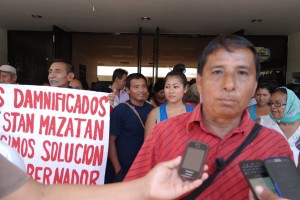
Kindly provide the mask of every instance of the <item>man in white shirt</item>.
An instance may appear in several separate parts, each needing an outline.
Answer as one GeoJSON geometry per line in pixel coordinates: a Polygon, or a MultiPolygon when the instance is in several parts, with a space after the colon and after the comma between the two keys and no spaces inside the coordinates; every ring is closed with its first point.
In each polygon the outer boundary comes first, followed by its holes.
{"type": "Polygon", "coordinates": [[[116,95],[114,101],[114,106],[119,105],[117,104],[121,103],[125,102],[129,100],[129,96],[124,89],[125,87],[126,80],[128,73],[126,70],[119,68],[117,70],[116,68],[113,74],[112,79],[113,82],[111,88],[114,92],[116,95]]]}

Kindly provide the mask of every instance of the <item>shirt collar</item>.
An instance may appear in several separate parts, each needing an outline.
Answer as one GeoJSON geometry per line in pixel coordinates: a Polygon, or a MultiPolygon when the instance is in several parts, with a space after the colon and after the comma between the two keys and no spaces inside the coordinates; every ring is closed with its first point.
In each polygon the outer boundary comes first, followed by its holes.
{"type": "MultiPolygon", "coordinates": [[[[190,117],[188,120],[187,129],[187,133],[190,133],[194,128],[199,129],[203,132],[209,133],[215,135],[217,135],[216,134],[207,129],[203,120],[202,113],[201,114],[202,106],[203,106],[202,103],[199,103],[191,113],[190,117]]],[[[245,108],[242,115],[242,119],[239,125],[231,131],[228,135],[236,134],[240,133],[245,134],[249,134],[251,131],[255,123],[251,118],[249,113],[245,108]]]]}
{"type": "Polygon", "coordinates": [[[124,90],[126,89],[122,89],[121,91],[120,89],[120,93],[128,93],[124,90]]]}

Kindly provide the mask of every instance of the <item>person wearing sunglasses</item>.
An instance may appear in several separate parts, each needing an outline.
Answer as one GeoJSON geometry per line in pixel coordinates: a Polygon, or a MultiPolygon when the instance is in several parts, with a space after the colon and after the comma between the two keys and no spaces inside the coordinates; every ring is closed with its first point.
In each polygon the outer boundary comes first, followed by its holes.
{"type": "Polygon", "coordinates": [[[299,150],[296,146],[296,142],[300,137],[300,100],[293,91],[285,87],[278,87],[271,96],[270,100],[268,103],[271,109],[271,113],[268,115],[262,116],[260,124],[267,127],[275,130],[282,134],[287,140],[293,153],[296,166],[298,166],[298,162],[299,150]]]}

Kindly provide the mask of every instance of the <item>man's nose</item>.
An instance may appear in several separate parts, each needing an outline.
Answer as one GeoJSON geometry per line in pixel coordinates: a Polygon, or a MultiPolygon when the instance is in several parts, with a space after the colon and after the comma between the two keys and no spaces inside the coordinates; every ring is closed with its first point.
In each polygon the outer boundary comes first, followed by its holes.
{"type": "Polygon", "coordinates": [[[236,80],[234,79],[236,79],[234,75],[230,74],[226,74],[224,77],[224,81],[223,86],[224,84],[224,89],[229,90],[227,91],[235,90],[236,80]]]}
{"type": "Polygon", "coordinates": [[[48,77],[51,78],[55,76],[55,74],[50,72],[49,71],[48,77]]]}

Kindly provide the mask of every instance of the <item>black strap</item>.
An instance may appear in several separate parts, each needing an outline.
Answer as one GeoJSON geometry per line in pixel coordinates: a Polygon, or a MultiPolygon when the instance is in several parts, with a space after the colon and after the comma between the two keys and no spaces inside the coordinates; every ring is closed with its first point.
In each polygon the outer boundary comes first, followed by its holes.
{"type": "Polygon", "coordinates": [[[197,188],[191,193],[183,198],[181,199],[186,200],[193,200],[197,198],[197,196],[210,186],[211,184],[217,176],[221,171],[223,169],[228,165],[229,165],[231,161],[235,159],[248,144],[249,144],[255,139],[259,132],[262,127],[262,126],[256,123],[252,130],[248,136],[243,142],[236,150],[222,165],[223,166],[219,166],[215,172],[211,175],[209,177],[206,181],[204,181],[202,185],[197,188]]]}

